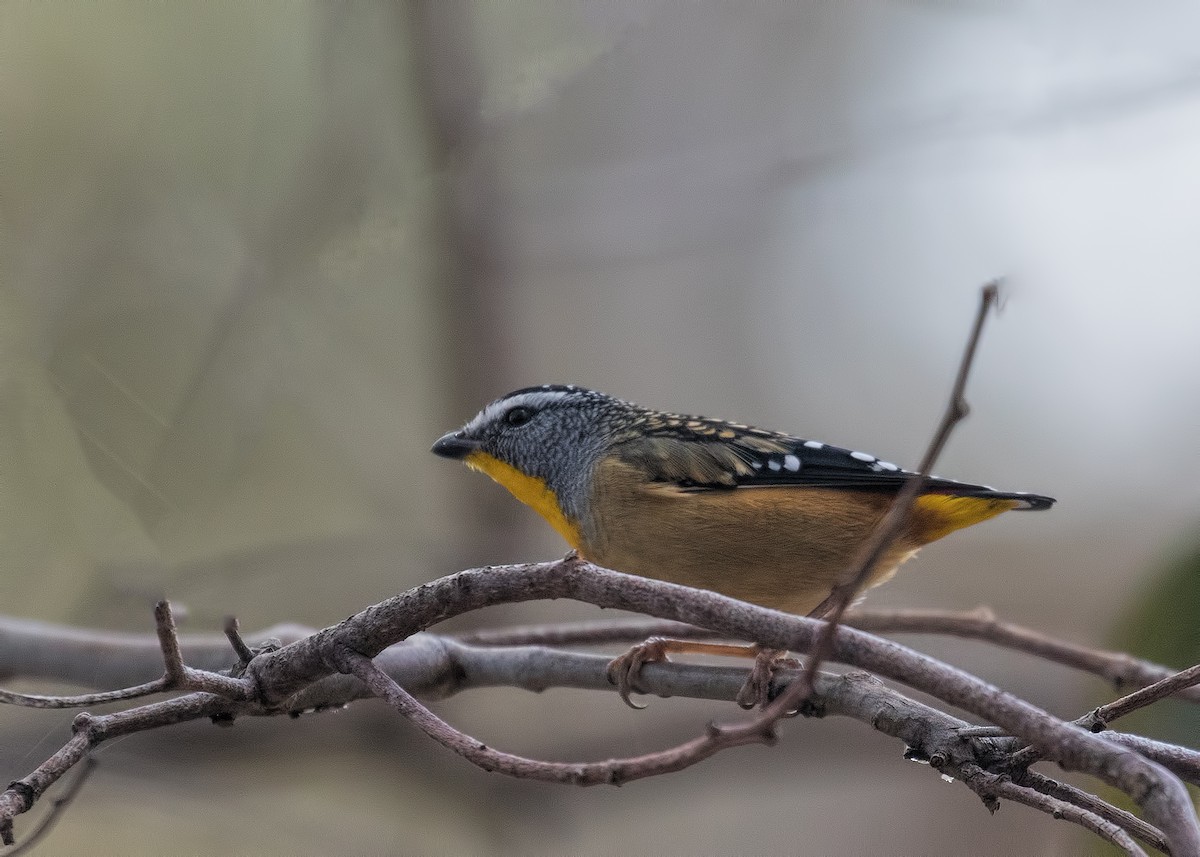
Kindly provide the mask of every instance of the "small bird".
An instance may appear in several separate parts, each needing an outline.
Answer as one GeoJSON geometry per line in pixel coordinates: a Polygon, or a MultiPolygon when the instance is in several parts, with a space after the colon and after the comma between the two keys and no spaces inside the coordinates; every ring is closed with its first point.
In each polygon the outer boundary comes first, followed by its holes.
{"type": "MultiPolygon", "coordinates": [[[[516,390],[492,402],[462,428],[438,439],[431,451],[483,472],[542,515],[580,556],[599,565],[627,573],[707,589],[767,607],[807,616],[821,606],[859,548],[905,483],[917,475],[869,454],[733,422],[655,411],[579,386],[553,384],[516,390]]],[[[1050,509],[1053,498],[932,477],[917,498],[906,526],[876,566],[864,589],[884,582],[923,545],[1010,510],[1050,509]]]]}

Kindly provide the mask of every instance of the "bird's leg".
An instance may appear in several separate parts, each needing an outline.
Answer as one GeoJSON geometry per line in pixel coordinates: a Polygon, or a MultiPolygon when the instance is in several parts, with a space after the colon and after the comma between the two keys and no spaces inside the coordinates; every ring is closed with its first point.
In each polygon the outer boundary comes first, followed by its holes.
{"type": "Polygon", "coordinates": [[[788,657],[786,650],[770,649],[755,645],[709,643],[652,637],[611,661],[607,669],[608,680],[616,686],[623,701],[632,708],[639,709],[646,707],[631,701],[630,694],[636,690],[634,684],[643,664],[668,660],[670,654],[697,654],[754,658],[755,662],[745,683],[734,700],[745,709],[769,702],[771,683],[775,670],[781,667],[794,668],[799,665],[795,659],[788,657]]]}

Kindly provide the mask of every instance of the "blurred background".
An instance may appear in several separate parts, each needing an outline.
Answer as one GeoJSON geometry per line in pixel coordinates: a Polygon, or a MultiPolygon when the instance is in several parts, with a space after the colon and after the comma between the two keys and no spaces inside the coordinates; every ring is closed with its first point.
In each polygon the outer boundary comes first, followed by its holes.
{"type": "MultiPolygon", "coordinates": [[[[288,620],[323,626],[408,587],[465,567],[559,556],[565,548],[550,529],[483,477],[429,455],[431,441],[507,390],[550,381],[582,383],[653,407],[737,419],[916,463],[943,406],[982,282],[1008,276],[1008,307],[987,331],[968,394],[974,408],[937,468],[944,475],[1059,497],[1053,513],[1007,516],[933,546],[868,601],[874,607],[993,608],[1004,618],[1089,644],[1185,636],[1196,660],[1197,597],[1154,598],[1161,570],[1196,544],[1200,502],[1200,50],[1196,4],[1010,0],[726,2],[455,0],[446,3],[0,4],[0,609],[11,615],[150,632],[150,601],[164,594],[187,609],[186,630],[213,631],[233,612],[249,630],[288,620]]],[[[1012,854],[1080,853],[1094,844],[1070,826],[1009,803],[993,818],[969,791],[901,758],[903,747],[852,722],[788,721],[779,747],[735,750],[675,776],[587,792],[484,775],[371,702],[340,714],[217,730],[204,723],[104,747],[99,771],[45,846],[46,853],[429,854],[1012,854]]],[[[437,704],[438,712],[492,746],[553,759],[596,759],[665,747],[733,707],[666,699],[633,713],[611,695],[491,690],[437,704]]],[[[906,639],[1069,718],[1106,693],[1098,681],[972,643],[906,639]]],[[[71,713],[2,711],[4,777],[22,776],[66,739],[71,713]]],[[[486,611],[452,627],[599,617],[583,605],[552,603],[486,611]]]]}

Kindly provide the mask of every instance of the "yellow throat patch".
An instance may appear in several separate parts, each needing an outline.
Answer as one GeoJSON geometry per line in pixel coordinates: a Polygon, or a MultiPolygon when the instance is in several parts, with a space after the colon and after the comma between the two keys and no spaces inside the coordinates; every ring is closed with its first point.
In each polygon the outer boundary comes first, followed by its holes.
{"type": "Polygon", "coordinates": [[[555,495],[542,479],[526,475],[510,465],[486,453],[476,450],[467,455],[463,462],[470,468],[484,473],[509,491],[515,498],[537,511],[568,543],[573,549],[580,550],[582,540],[578,525],[563,513],[555,495]]]}

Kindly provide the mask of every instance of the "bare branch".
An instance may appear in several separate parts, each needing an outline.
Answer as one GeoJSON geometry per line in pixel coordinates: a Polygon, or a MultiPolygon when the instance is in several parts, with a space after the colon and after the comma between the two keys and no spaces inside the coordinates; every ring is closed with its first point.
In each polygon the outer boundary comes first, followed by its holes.
{"type": "MultiPolygon", "coordinates": [[[[875,634],[906,633],[949,635],[983,641],[1098,675],[1118,687],[1144,687],[1177,674],[1170,668],[1121,653],[1093,648],[1055,638],[1026,627],[998,620],[989,608],[979,607],[969,611],[953,611],[918,609],[892,610],[856,610],[845,613],[842,624],[875,634]]],[[[494,646],[529,645],[593,645],[631,643],[657,636],[679,639],[710,639],[721,635],[710,630],[682,623],[656,619],[621,619],[602,621],[550,624],[481,630],[455,635],[455,639],[468,644],[494,646]]],[[[1173,697],[1200,703],[1200,687],[1193,686],[1177,690],[1173,697]]],[[[1002,735],[1003,731],[993,727],[979,727],[981,735],[1002,735]]]]}
{"type": "Polygon", "coordinates": [[[255,690],[249,683],[210,671],[189,668],[183,662],[175,622],[169,602],[162,600],[155,604],[156,629],[166,670],[164,679],[169,689],[201,691],[215,694],[238,700],[250,700],[255,690]]]}
{"type": "Polygon", "coordinates": [[[454,635],[454,639],[466,644],[487,646],[544,645],[596,645],[637,642],[650,637],[667,637],[677,639],[707,639],[719,636],[716,632],[684,623],[658,619],[635,618],[629,619],[520,626],[509,628],[484,629],[454,635]]]}
{"type": "Polygon", "coordinates": [[[1195,665],[1096,709],[1088,715],[1093,731],[1101,731],[1111,722],[1157,701],[1177,694],[1185,690],[1191,689],[1200,682],[1200,665],[1195,665]]]}
{"type": "Polygon", "coordinates": [[[241,636],[239,623],[236,617],[230,616],[225,619],[223,628],[225,635],[238,658],[238,665],[241,669],[252,660],[255,654],[241,636]]]}
{"type": "Polygon", "coordinates": [[[1075,805],[1123,828],[1134,836],[1158,850],[1169,854],[1169,847],[1161,832],[1125,810],[1116,807],[1078,788],[1032,771],[1027,770],[1013,776],[1013,782],[1050,796],[1075,805]]]}
{"type": "MultiPolygon", "coordinates": [[[[397,684],[418,688],[426,695],[445,696],[470,687],[505,685],[541,690],[550,685],[612,690],[604,676],[607,658],[536,647],[486,648],[466,646],[454,640],[421,633],[381,653],[374,666],[385,669],[397,684]]],[[[820,675],[817,697],[811,700],[805,714],[849,716],[904,741],[916,755],[931,758],[938,769],[960,775],[962,764],[993,765],[1005,756],[1002,741],[965,741],[963,721],[899,695],[868,674],[853,673],[841,676],[820,675]]],[[[559,782],[614,782],[671,771],[700,761],[721,749],[751,741],[747,733],[718,732],[715,741],[706,734],[685,745],[640,758],[580,765],[550,764],[492,751],[444,724],[413,700],[401,698],[399,707],[443,743],[481,765],[521,776],[533,775],[559,782]]],[[[684,695],[729,700],[735,696],[742,683],[744,670],[736,667],[712,667],[684,664],[648,664],[643,679],[651,690],[661,695],[684,695]]],[[[330,675],[291,700],[296,707],[339,705],[370,693],[356,680],[330,675]]],[[[1057,795],[1156,844],[1153,828],[1090,796],[1072,801],[1069,793],[1057,795]]],[[[190,716],[232,716],[236,713],[264,714],[229,701],[195,693],[184,700],[205,700],[224,709],[192,709],[190,716]]],[[[90,733],[92,746],[123,727],[121,720],[83,716],[76,722],[90,733]]],[[[123,713],[128,717],[140,717],[143,729],[184,718],[159,704],[123,713]]],[[[53,774],[59,754],[34,773],[53,774]]],[[[792,670],[780,677],[787,683],[800,675],[792,670]]],[[[1038,809],[1057,806],[1043,803],[1038,809]]]]}
{"type": "Polygon", "coordinates": [[[1136,735],[1113,731],[1100,732],[1100,737],[1118,744],[1132,748],[1147,758],[1159,763],[1187,782],[1200,787],[1200,752],[1136,735]]]}
{"type": "Polygon", "coordinates": [[[711,724],[703,735],[671,749],[636,757],[589,763],[562,763],[537,760],[495,750],[459,731],[435,716],[376,666],[369,657],[346,650],[343,656],[341,667],[357,676],[375,695],[384,700],[436,741],[485,770],[499,772],[518,777],[572,785],[621,784],[628,781],[678,771],[728,748],[753,743],[774,743],[774,733],[742,730],[736,732],[711,724]]]}
{"type": "MultiPolygon", "coordinates": [[[[1127,654],[1094,649],[1054,638],[1028,628],[997,620],[989,609],[981,607],[967,612],[956,612],[932,610],[863,610],[846,614],[845,624],[873,633],[904,633],[947,634],[985,641],[1101,676],[1118,687],[1144,687],[1176,674],[1170,668],[1132,657],[1127,654]]],[[[1176,697],[1200,703],[1200,688],[1191,687],[1178,691],[1176,697]]]]}
{"type": "MultiPolygon", "coordinates": [[[[939,758],[939,770],[953,770],[964,752],[962,721],[936,709],[928,708],[890,689],[867,674],[853,673],[840,676],[820,674],[812,714],[849,716],[903,741],[921,756],[939,758]]],[[[603,688],[602,672],[606,658],[533,647],[497,650],[446,643],[457,667],[452,671],[473,686],[498,684],[522,686],[541,691],[548,681],[557,686],[603,688]]],[[[677,695],[732,700],[742,684],[743,669],[732,667],[719,668],[698,665],[653,663],[646,666],[642,678],[648,690],[661,696],[677,695]]],[[[1159,850],[1167,850],[1161,833],[1135,816],[1082,791],[1032,772],[1026,772],[1027,778],[1016,782],[1077,806],[1123,828],[1159,850]]],[[[969,742],[975,763],[985,764],[999,756],[993,742],[969,742]]],[[[1058,803],[1032,802],[1034,807],[1057,815],[1058,803]]],[[[782,683],[794,680],[798,674],[792,670],[779,676],[782,683]]]]}
{"type": "Polygon", "coordinates": [[[165,600],[159,600],[155,606],[156,629],[165,667],[165,680],[170,687],[182,687],[185,681],[186,668],[180,651],[176,627],[170,603],[165,600]]]}
{"type": "Polygon", "coordinates": [[[166,673],[157,680],[112,691],[73,695],[36,695],[0,690],[0,702],[27,707],[57,709],[87,707],[107,703],[135,699],[173,690],[203,691],[241,700],[250,700],[254,690],[246,682],[228,677],[209,670],[198,670],[186,666],[183,661],[172,611],[168,602],[160,601],[155,606],[156,634],[166,673]]]}
{"type": "MultiPolygon", "coordinates": [[[[50,679],[86,687],[107,688],[141,684],[162,676],[163,659],[160,645],[155,634],[86,630],[62,625],[0,615],[0,674],[50,679]]],[[[183,637],[180,642],[185,661],[194,668],[217,671],[230,665],[230,642],[220,634],[197,635],[183,637]]],[[[267,629],[251,638],[255,642],[269,636],[291,643],[313,633],[316,629],[293,624],[286,624],[267,629]]]]}
{"type": "Polygon", "coordinates": [[[228,713],[230,702],[208,694],[191,694],[186,696],[107,715],[97,716],[82,713],[77,716],[73,724],[74,735],[63,747],[27,776],[13,782],[0,795],[0,843],[14,845],[13,820],[17,815],[28,811],[42,794],[73,767],[81,762],[92,749],[107,739],[204,717],[213,717],[228,713]]]}
{"type": "Polygon", "coordinates": [[[1145,852],[1122,827],[1074,804],[1059,800],[1024,786],[1018,785],[1006,777],[985,771],[977,766],[967,766],[963,778],[965,783],[981,797],[990,810],[995,811],[999,805],[997,799],[1002,797],[1038,809],[1051,815],[1080,825],[1101,837],[1132,857],[1147,857],[1145,852]]]}
{"type": "Polygon", "coordinates": [[[153,682],[112,691],[73,695],[46,695],[24,694],[0,689],[0,703],[11,704],[24,707],[52,709],[79,708],[149,696],[170,689],[166,679],[159,679],[153,682]]]}
{"type": "MultiPolygon", "coordinates": [[[[1172,675],[1162,680],[1096,709],[1073,721],[1073,725],[1095,732],[1103,732],[1109,722],[1159,700],[1193,687],[1200,679],[1200,664],[1172,675]]],[[[1017,771],[1026,768],[1043,758],[1043,750],[1031,744],[1013,753],[1007,764],[1010,771],[1017,771]]]]}
{"type": "Polygon", "coordinates": [[[18,855],[30,853],[41,840],[45,838],[61,817],[63,812],[80,792],[95,769],[97,764],[94,758],[88,757],[83,760],[83,765],[79,772],[62,794],[53,800],[47,813],[35,827],[25,837],[22,843],[6,853],[4,857],[18,857],[18,855]]]}
{"type": "MultiPolygon", "coordinates": [[[[457,614],[490,605],[543,598],[572,598],[605,607],[624,609],[712,628],[718,633],[802,652],[812,646],[823,623],[760,608],[710,592],[615,573],[573,559],[560,562],[476,569],[431,582],[371,608],[339,624],[276,652],[258,656],[246,670],[262,690],[267,705],[284,705],[288,697],[330,671],[328,656],[342,646],[370,657],[394,641],[457,614]]],[[[903,682],[971,712],[1048,751],[1048,755],[1066,768],[1087,771],[1124,790],[1145,807],[1152,822],[1164,831],[1178,854],[1200,851],[1200,832],[1182,784],[1169,772],[1132,752],[1078,729],[975,678],[890,641],[881,640],[849,628],[839,628],[834,638],[834,658],[903,682]]]]}

